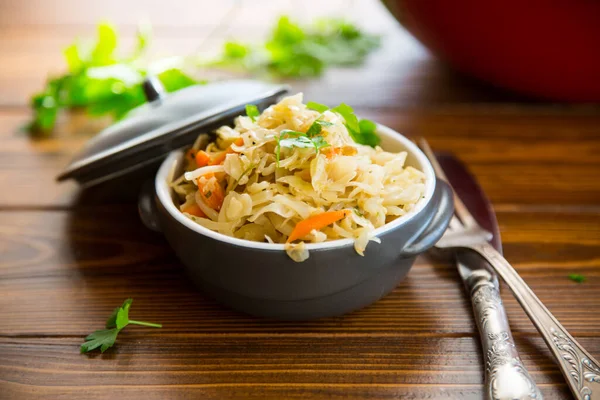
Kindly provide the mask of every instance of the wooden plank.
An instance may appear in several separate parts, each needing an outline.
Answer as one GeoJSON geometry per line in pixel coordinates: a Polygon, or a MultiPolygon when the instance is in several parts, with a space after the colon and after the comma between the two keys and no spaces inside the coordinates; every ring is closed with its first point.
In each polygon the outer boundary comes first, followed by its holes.
{"type": "MultiPolygon", "coordinates": [[[[0,375],[14,395],[34,394],[40,396],[75,395],[94,398],[114,393],[134,399],[161,394],[192,394],[204,398],[229,398],[237,395],[252,398],[298,398],[303,396],[356,398],[393,397],[411,394],[411,398],[481,398],[482,382],[481,357],[477,338],[402,338],[394,337],[354,338],[350,336],[259,336],[243,335],[232,337],[217,335],[195,337],[185,335],[156,337],[142,333],[123,332],[115,349],[104,355],[86,356],[78,354],[78,340],[74,338],[28,338],[0,339],[0,375]]],[[[560,383],[560,374],[541,338],[517,338],[523,361],[548,399],[569,399],[564,383],[560,383]]],[[[595,353],[600,352],[600,341],[584,338],[581,343],[595,353]]]]}
{"type": "MultiPolygon", "coordinates": [[[[506,256],[559,320],[596,356],[600,355],[600,315],[584,311],[600,307],[600,184],[597,178],[600,173],[600,107],[592,105],[558,105],[534,101],[460,77],[438,61],[399,26],[376,0],[286,2],[227,0],[210,6],[189,0],[176,0],[167,7],[158,2],[108,0],[98,3],[69,0],[8,0],[0,2],[0,142],[0,300],[0,397],[10,399],[136,398],[145,399],[184,398],[222,399],[345,398],[481,399],[484,363],[468,300],[450,260],[420,256],[407,278],[394,292],[374,305],[343,317],[300,323],[267,321],[231,311],[206,298],[193,286],[162,236],[145,230],[138,219],[135,203],[139,185],[148,174],[81,192],[73,183],[55,184],[54,177],[91,136],[108,123],[63,114],[53,137],[33,140],[18,130],[28,120],[27,102],[30,94],[40,89],[47,74],[64,70],[61,50],[77,36],[90,36],[99,16],[114,21],[121,29],[124,49],[132,47],[135,23],[145,16],[155,25],[155,37],[149,57],[215,51],[226,37],[260,41],[278,15],[286,12],[305,22],[321,15],[344,15],[368,30],[383,34],[383,46],[362,68],[330,70],[322,79],[291,81],[293,91],[303,91],[308,99],[333,105],[343,101],[355,106],[361,116],[378,121],[410,136],[426,136],[435,149],[457,153],[475,174],[497,208],[506,256]],[[164,323],[164,329],[129,328],[120,335],[117,346],[104,355],[78,355],[78,346],[86,334],[101,327],[109,312],[127,297],[134,297],[132,317],[164,323]],[[568,273],[583,273],[588,281],[578,285],[567,278],[568,273]]],[[[502,297],[523,359],[547,399],[567,399],[571,396],[544,343],[505,286],[502,297]]]]}
{"type": "MultiPolygon", "coordinates": [[[[299,324],[295,323],[266,321],[224,309],[198,292],[188,280],[183,269],[162,237],[145,229],[138,220],[135,206],[120,207],[86,207],[67,212],[1,212],[0,248],[4,249],[0,270],[0,309],[9,316],[0,327],[0,335],[85,335],[100,325],[113,308],[129,296],[136,299],[134,310],[137,319],[164,322],[161,334],[221,332],[226,333],[287,333],[390,334],[404,336],[440,334],[475,335],[475,330],[468,300],[453,266],[449,260],[422,257],[402,284],[390,295],[372,306],[343,318],[333,318],[299,324]],[[60,323],[55,319],[58,312],[60,323]]],[[[600,330],[600,315],[587,313],[587,309],[600,306],[600,299],[594,295],[600,291],[600,214],[589,214],[500,212],[499,219],[507,257],[551,311],[576,335],[597,337],[600,330]],[[566,277],[569,273],[583,273],[589,280],[579,286],[566,277]],[[586,308],[578,308],[585,302],[586,308]]],[[[508,291],[504,289],[504,300],[515,334],[535,333],[534,328],[508,291]]]]}

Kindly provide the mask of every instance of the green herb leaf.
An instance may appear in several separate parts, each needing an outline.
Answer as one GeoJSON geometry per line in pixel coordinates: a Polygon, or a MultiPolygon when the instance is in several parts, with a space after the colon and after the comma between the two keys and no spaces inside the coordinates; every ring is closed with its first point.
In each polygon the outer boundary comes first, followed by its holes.
{"type": "MultiPolygon", "coordinates": [[[[150,42],[150,25],[139,25],[136,37],[136,45],[128,57],[119,58],[117,54],[118,36],[116,29],[110,23],[102,22],[97,27],[97,39],[88,52],[76,41],[63,51],[69,72],[49,79],[41,91],[32,96],[31,103],[34,116],[28,128],[31,133],[49,134],[54,127],[58,114],[62,109],[81,108],[93,116],[110,115],[116,119],[125,117],[130,110],[142,104],[146,101],[141,85],[149,70],[156,73],[140,59],[150,42]],[[127,78],[109,68],[118,64],[136,72],[127,78]],[[89,74],[92,68],[94,76],[89,74]],[[137,79],[129,79],[135,75],[137,79]]],[[[309,26],[303,26],[292,21],[289,17],[283,16],[277,22],[265,44],[253,46],[234,41],[225,42],[221,59],[210,61],[206,65],[220,67],[232,67],[259,73],[268,71],[278,76],[291,77],[304,77],[321,75],[327,67],[338,65],[356,65],[362,63],[371,51],[379,46],[379,38],[365,33],[350,23],[335,19],[326,19],[309,26]]],[[[171,92],[199,83],[177,65],[160,71],[159,78],[167,91],[171,92]]],[[[324,112],[328,108],[317,103],[309,103],[309,108],[324,112]]],[[[353,133],[360,132],[354,126],[355,122],[346,120],[353,133]]]]}
{"type": "Polygon", "coordinates": [[[330,146],[329,143],[328,144],[323,136],[316,136],[311,139],[311,140],[318,154],[322,148],[324,148],[330,146]]]}
{"type": "Polygon", "coordinates": [[[358,119],[354,113],[353,108],[348,105],[344,103],[342,103],[336,107],[332,108],[331,111],[335,112],[342,116],[348,129],[353,132],[359,132],[360,130],[358,119]]]}
{"type": "Polygon", "coordinates": [[[98,40],[91,54],[90,61],[92,66],[100,66],[113,64],[115,60],[113,56],[117,46],[117,34],[115,28],[110,24],[106,22],[102,22],[97,26],[98,34],[98,40]]]}
{"type": "Polygon", "coordinates": [[[102,353],[103,353],[109,348],[113,346],[115,342],[120,329],[116,328],[111,328],[113,329],[98,330],[89,335],[85,338],[85,342],[81,345],[80,350],[81,353],[85,353],[93,350],[99,347],[102,353]]]}
{"type": "MultiPolygon", "coordinates": [[[[150,30],[149,25],[140,25],[137,34],[137,43],[132,56],[118,60],[115,55],[118,37],[115,29],[109,23],[101,23],[98,27],[98,38],[91,51],[84,53],[77,42],[67,47],[64,52],[69,72],[62,76],[48,80],[46,87],[43,91],[33,96],[31,104],[34,111],[34,118],[27,128],[34,133],[49,133],[54,126],[59,111],[64,108],[83,108],[91,116],[111,115],[115,119],[123,118],[132,109],[144,103],[146,99],[141,84],[147,72],[137,59],[149,44],[150,30]]],[[[170,62],[169,68],[164,68],[157,75],[167,92],[172,92],[199,83],[170,62]]]]}
{"type": "Polygon", "coordinates": [[[354,139],[358,143],[375,147],[380,144],[381,140],[380,136],[376,134],[377,125],[372,121],[363,119],[359,121],[359,129],[360,127],[359,135],[354,139]]]}
{"type": "Polygon", "coordinates": [[[156,75],[163,85],[164,89],[168,92],[174,92],[198,83],[197,81],[178,68],[170,68],[156,75]]]}
{"type": "Polygon", "coordinates": [[[113,346],[119,332],[129,324],[134,324],[160,328],[163,325],[133,320],[129,320],[129,309],[134,299],[126,299],[122,306],[115,308],[107,320],[105,325],[106,329],[102,330],[98,330],[89,335],[85,338],[85,342],[81,345],[80,349],[81,353],[85,353],[100,347],[102,353],[103,352],[113,346]]]}
{"type": "Polygon", "coordinates": [[[306,133],[308,137],[312,137],[317,135],[321,133],[322,129],[322,127],[326,127],[334,125],[331,122],[318,119],[313,122],[309,128],[306,133]]]}
{"type": "Polygon", "coordinates": [[[267,70],[276,75],[287,77],[302,77],[319,76],[330,66],[358,65],[364,61],[370,52],[379,47],[379,37],[364,33],[355,26],[347,22],[336,19],[324,19],[313,25],[307,26],[302,26],[294,22],[287,16],[280,17],[265,44],[254,48],[240,42],[228,42],[224,44],[221,59],[210,63],[211,65],[233,67],[253,70],[259,72],[267,70]]]}
{"type": "Polygon", "coordinates": [[[224,44],[224,57],[231,60],[240,60],[245,58],[250,52],[249,47],[239,42],[229,41],[224,44]]]}
{"type": "Polygon", "coordinates": [[[245,106],[247,116],[250,117],[253,122],[257,121],[255,120],[260,116],[260,112],[257,107],[257,106],[250,104],[249,104],[245,106]]]}
{"type": "Polygon", "coordinates": [[[348,104],[343,103],[338,106],[331,109],[331,111],[336,112],[344,118],[346,129],[347,127],[349,133],[353,140],[357,143],[374,147],[380,143],[381,139],[376,133],[377,125],[372,121],[364,119],[359,121],[355,114],[353,109],[348,104]]]}
{"type": "Polygon", "coordinates": [[[577,283],[582,283],[586,281],[587,279],[584,275],[578,274],[569,274],[568,277],[571,280],[577,283]]]}
{"type": "Polygon", "coordinates": [[[79,51],[79,47],[76,42],[64,49],[63,53],[68,66],[69,71],[73,73],[77,73],[84,67],[84,63],[80,55],[79,51]]]}
{"type": "Polygon", "coordinates": [[[330,145],[325,140],[323,136],[319,135],[309,138],[306,133],[290,130],[282,130],[277,137],[277,143],[275,151],[276,157],[276,165],[279,166],[281,147],[292,148],[292,147],[307,148],[314,147],[316,152],[319,153],[319,150],[330,145]]]}
{"type": "Polygon", "coordinates": [[[107,320],[105,326],[108,329],[117,327],[116,328],[122,329],[127,323],[128,319],[128,315],[129,309],[133,301],[134,300],[130,298],[125,300],[122,306],[115,308],[112,313],[107,320]]]}
{"type": "Polygon", "coordinates": [[[323,104],[318,103],[310,101],[306,104],[307,108],[317,111],[321,113],[325,112],[325,111],[329,110],[329,107],[323,104]]]}

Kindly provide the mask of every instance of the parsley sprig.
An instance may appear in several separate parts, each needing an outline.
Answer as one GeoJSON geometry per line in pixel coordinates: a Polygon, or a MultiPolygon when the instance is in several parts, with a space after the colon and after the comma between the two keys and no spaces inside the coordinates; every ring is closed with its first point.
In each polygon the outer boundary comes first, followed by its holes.
{"type": "Polygon", "coordinates": [[[327,106],[316,102],[307,102],[307,108],[323,113],[328,110],[329,110],[338,114],[344,118],[346,128],[353,140],[357,143],[374,147],[378,145],[381,140],[376,131],[377,125],[372,121],[365,119],[359,120],[355,114],[353,108],[347,104],[343,103],[331,109],[327,106]]]}
{"type": "Polygon", "coordinates": [[[119,38],[117,31],[111,24],[103,22],[98,25],[98,32],[96,41],[89,46],[77,40],[63,51],[68,70],[63,74],[50,77],[42,90],[32,96],[31,103],[33,118],[27,127],[30,133],[48,135],[55,126],[60,111],[79,109],[91,116],[110,116],[117,120],[125,117],[131,109],[147,102],[141,85],[148,73],[157,76],[168,93],[200,82],[187,72],[193,60],[196,67],[232,68],[257,75],[267,72],[280,77],[311,77],[321,75],[328,66],[349,66],[361,64],[370,53],[379,46],[379,37],[365,33],[352,24],[338,19],[324,19],[310,26],[302,26],[285,16],[279,18],[266,42],[255,47],[239,42],[225,42],[222,54],[217,59],[198,63],[195,55],[157,60],[152,63],[147,62],[145,54],[150,42],[150,25],[142,25],[138,31],[134,48],[127,57],[117,57],[119,38]]]}
{"type": "Polygon", "coordinates": [[[82,109],[92,116],[110,115],[115,119],[123,118],[130,110],[146,102],[142,83],[149,70],[161,81],[166,91],[172,92],[199,82],[184,72],[180,61],[173,59],[159,60],[150,65],[143,63],[141,57],[145,52],[150,40],[149,26],[143,25],[138,28],[136,46],[128,57],[117,57],[116,52],[118,45],[118,33],[111,24],[104,22],[98,25],[97,40],[89,47],[77,40],[63,51],[68,68],[67,73],[49,79],[44,89],[32,97],[31,105],[35,114],[27,129],[32,133],[48,134],[55,125],[59,111],[63,109],[82,109]]]}
{"type": "Polygon", "coordinates": [[[260,112],[257,107],[256,105],[248,104],[245,107],[246,113],[248,117],[249,117],[254,123],[259,116],[260,116],[260,112]]]}
{"type": "Polygon", "coordinates": [[[113,346],[120,331],[128,325],[132,324],[160,328],[163,326],[161,324],[157,324],[129,319],[129,309],[134,299],[126,299],[121,307],[116,307],[106,322],[105,327],[107,329],[97,330],[85,338],[85,342],[81,345],[80,349],[81,353],[86,353],[100,347],[101,352],[103,353],[109,348],[113,346]]]}
{"type": "Polygon", "coordinates": [[[577,283],[582,283],[586,281],[587,279],[584,275],[575,273],[571,274],[569,274],[568,277],[571,280],[577,283]]]}
{"type": "MultiPolygon", "coordinates": [[[[322,104],[311,101],[307,103],[307,108],[317,111],[321,113],[315,120],[307,130],[306,133],[287,129],[282,130],[276,137],[276,146],[275,153],[277,166],[279,166],[282,147],[287,148],[297,147],[302,148],[309,148],[314,147],[317,154],[324,148],[329,146],[322,134],[323,128],[334,125],[333,123],[322,119],[323,113],[329,110],[338,114],[344,118],[344,124],[353,140],[357,143],[374,147],[378,145],[381,139],[376,132],[377,125],[372,121],[364,119],[359,120],[350,106],[344,103],[332,108],[322,104]]],[[[250,107],[254,107],[247,104],[246,109],[247,115],[254,119],[259,115],[258,110],[256,110],[257,115],[251,116],[256,112],[250,107]]]]}
{"type": "MultiPolygon", "coordinates": [[[[279,167],[282,147],[287,148],[297,147],[300,148],[315,148],[316,153],[318,154],[322,148],[328,147],[329,145],[321,134],[314,134],[310,136],[306,133],[285,129],[280,132],[276,137],[277,144],[275,149],[276,161],[276,165],[279,167]]],[[[306,132],[310,131],[310,129],[306,132]]]]}
{"type": "Polygon", "coordinates": [[[378,36],[365,33],[349,22],[338,19],[322,19],[311,25],[302,26],[292,20],[287,16],[281,16],[264,44],[253,46],[242,42],[230,41],[224,44],[222,56],[213,65],[257,72],[267,71],[275,75],[283,77],[303,77],[320,76],[328,66],[351,66],[361,64],[372,51],[380,46],[380,40],[378,36]]]}

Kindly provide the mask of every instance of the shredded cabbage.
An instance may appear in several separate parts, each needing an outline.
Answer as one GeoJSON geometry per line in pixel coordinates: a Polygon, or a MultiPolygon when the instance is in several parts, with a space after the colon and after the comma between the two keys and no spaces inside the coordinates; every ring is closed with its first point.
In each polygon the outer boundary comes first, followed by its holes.
{"type": "Polygon", "coordinates": [[[209,229],[241,239],[273,243],[286,243],[291,233],[299,222],[329,211],[353,210],[340,220],[306,233],[297,244],[287,243],[285,248],[289,256],[296,261],[303,261],[309,256],[304,244],[348,238],[354,239],[356,253],[363,255],[369,241],[381,242],[372,234],[375,229],[411,211],[423,195],[425,188],[425,175],[413,167],[405,166],[407,152],[393,153],[355,143],[346,128],[343,117],[332,111],[321,113],[307,108],[302,102],[302,93],[285,98],[268,108],[255,120],[246,116],[237,117],[234,127],[224,126],[216,131],[217,139],[207,144],[206,134],[201,135],[188,153],[186,172],[171,183],[172,188],[181,200],[180,209],[187,217],[209,229]],[[319,135],[310,137],[306,134],[317,119],[320,123],[319,135]],[[214,177],[220,185],[208,191],[201,184],[214,177]],[[199,166],[197,154],[200,150],[211,161],[199,166]]]}

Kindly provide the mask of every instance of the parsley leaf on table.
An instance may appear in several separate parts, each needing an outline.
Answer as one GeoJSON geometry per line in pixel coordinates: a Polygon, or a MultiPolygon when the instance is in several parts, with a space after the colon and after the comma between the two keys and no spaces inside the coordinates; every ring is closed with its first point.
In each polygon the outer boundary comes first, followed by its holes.
{"type": "MultiPolygon", "coordinates": [[[[149,29],[146,25],[138,28],[136,46],[131,56],[120,59],[115,55],[118,43],[118,35],[114,27],[107,23],[99,23],[96,42],[90,48],[77,41],[63,51],[68,70],[65,74],[48,80],[44,89],[32,97],[31,104],[35,115],[27,128],[31,133],[48,134],[54,126],[60,110],[82,108],[91,116],[110,115],[116,119],[122,118],[132,109],[142,104],[146,101],[142,87],[142,83],[150,67],[142,65],[140,59],[149,43],[149,29]]],[[[171,92],[198,83],[175,65],[169,65],[154,72],[163,84],[166,91],[171,92]]]]}
{"type": "Polygon", "coordinates": [[[129,309],[134,299],[126,299],[122,306],[115,308],[107,320],[105,326],[106,329],[98,330],[89,335],[85,338],[85,342],[81,345],[80,350],[82,354],[93,350],[99,347],[102,353],[113,346],[120,331],[128,325],[131,324],[162,328],[161,324],[150,323],[146,322],[133,320],[129,319],[129,309]]]}
{"type": "Polygon", "coordinates": [[[350,23],[342,20],[329,18],[323,19],[310,26],[301,26],[286,16],[281,16],[264,45],[252,46],[239,42],[230,41],[224,44],[221,58],[211,63],[217,66],[239,68],[258,72],[263,71],[268,71],[275,75],[285,77],[307,77],[320,76],[328,66],[351,66],[361,64],[372,51],[380,46],[380,40],[378,36],[365,33],[350,23]]]}
{"type": "Polygon", "coordinates": [[[116,328],[108,329],[98,330],[89,335],[85,338],[86,342],[81,345],[81,353],[89,352],[99,347],[102,353],[114,345],[118,334],[120,330],[116,328]]]}
{"type": "MultiPolygon", "coordinates": [[[[30,101],[34,116],[28,126],[30,133],[49,134],[55,125],[60,111],[64,109],[82,109],[92,116],[108,115],[117,120],[125,117],[130,110],[146,102],[141,83],[149,73],[157,76],[168,93],[202,82],[196,80],[182,69],[182,64],[165,66],[166,59],[150,64],[144,61],[143,55],[150,42],[150,25],[139,25],[135,46],[129,57],[118,57],[116,53],[119,37],[113,25],[103,22],[98,25],[97,39],[91,47],[76,41],[63,51],[68,70],[62,75],[50,77],[41,91],[33,95],[30,101]]],[[[268,72],[281,77],[311,77],[321,75],[327,67],[357,65],[363,62],[370,53],[379,46],[380,38],[362,31],[350,23],[337,19],[323,19],[312,25],[302,26],[294,22],[289,17],[281,16],[265,43],[251,46],[240,42],[232,41],[225,42],[220,58],[202,64],[222,68],[231,68],[255,73],[268,72]]]]}
{"type": "Polygon", "coordinates": [[[569,274],[568,277],[571,280],[577,283],[582,283],[586,281],[587,279],[584,275],[580,274],[575,274],[575,273],[573,274],[569,274]]]}

